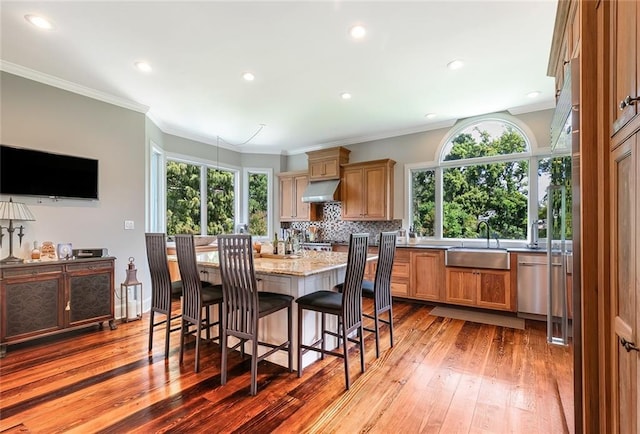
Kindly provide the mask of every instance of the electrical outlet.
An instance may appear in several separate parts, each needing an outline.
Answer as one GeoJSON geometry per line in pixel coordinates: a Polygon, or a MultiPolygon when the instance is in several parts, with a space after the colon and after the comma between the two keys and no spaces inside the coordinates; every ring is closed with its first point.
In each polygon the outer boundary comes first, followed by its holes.
{"type": "Polygon", "coordinates": [[[134,221],[132,220],[125,220],[124,223],[124,229],[127,230],[134,230],[134,221]]]}

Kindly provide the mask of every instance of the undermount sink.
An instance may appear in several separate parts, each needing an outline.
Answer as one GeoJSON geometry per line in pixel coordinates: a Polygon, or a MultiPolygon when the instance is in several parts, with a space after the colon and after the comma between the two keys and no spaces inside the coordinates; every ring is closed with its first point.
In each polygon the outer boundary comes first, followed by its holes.
{"type": "Polygon", "coordinates": [[[458,247],[452,247],[445,251],[445,265],[449,266],[473,268],[482,268],[508,270],[510,269],[510,257],[509,253],[506,249],[498,248],[480,248],[458,247]]]}

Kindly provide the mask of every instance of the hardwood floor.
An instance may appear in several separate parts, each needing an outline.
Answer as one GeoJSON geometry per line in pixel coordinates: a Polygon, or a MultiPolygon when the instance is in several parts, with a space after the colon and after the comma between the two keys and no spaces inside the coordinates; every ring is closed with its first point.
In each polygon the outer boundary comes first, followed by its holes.
{"type": "Polygon", "coordinates": [[[572,358],[571,349],[546,345],[544,324],[527,320],[527,330],[517,330],[430,316],[430,306],[394,302],[395,346],[389,349],[388,330],[383,328],[380,359],[376,359],[372,335],[366,338],[366,373],[360,374],[357,353],[353,352],[351,371],[353,382],[350,392],[345,391],[342,360],[331,356],[305,369],[302,378],[266,361],[259,365],[258,396],[249,397],[249,365],[235,353],[230,361],[229,383],[220,386],[220,353],[218,344],[201,344],[201,373],[193,373],[194,344],[187,349],[183,367],[178,365],[179,335],[173,332],[168,362],[163,357],[164,332],[157,331],[152,356],[147,353],[148,319],[120,324],[117,330],[91,328],[32,343],[10,347],[6,357],[0,361],[0,432],[97,432],[112,433],[135,432],[269,432],[286,433],[315,432],[357,433],[421,432],[436,433],[554,433],[573,432],[571,392],[572,358]]]}

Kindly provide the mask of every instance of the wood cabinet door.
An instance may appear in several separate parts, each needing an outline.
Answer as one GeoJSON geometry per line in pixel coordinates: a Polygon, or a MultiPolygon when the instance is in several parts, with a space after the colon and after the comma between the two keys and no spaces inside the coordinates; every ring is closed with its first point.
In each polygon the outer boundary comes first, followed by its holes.
{"type": "Polygon", "coordinates": [[[386,167],[369,167],[363,169],[364,198],[363,213],[363,219],[370,220],[382,220],[386,219],[386,200],[387,196],[386,187],[386,167]]]}
{"type": "Polygon", "coordinates": [[[340,166],[337,158],[330,158],[328,159],[324,159],[309,161],[309,178],[312,180],[317,180],[340,179],[340,166]]]}
{"type": "Polygon", "coordinates": [[[281,177],[280,180],[280,221],[290,221],[294,216],[293,202],[294,188],[294,177],[281,177]]]}
{"type": "Polygon", "coordinates": [[[450,267],[446,269],[446,301],[449,302],[459,304],[474,305],[476,300],[477,284],[478,276],[475,271],[476,270],[452,268],[450,267]]]}
{"type": "Polygon", "coordinates": [[[637,200],[637,153],[638,137],[640,133],[636,133],[615,149],[611,157],[611,193],[612,209],[611,220],[612,226],[610,254],[611,264],[611,298],[610,302],[612,329],[614,334],[611,345],[611,354],[613,362],[612,390],[613,432],[621,433],[636,433],[640,425],[639,417],[638,388],[640,381],[638,370],[639,352],[626,350],[623,343],[628,342],[638,347],[640,343],[638,335],[638,323],[640,319],[637,274],[637,251],[638,245],[636,228],[638,223],[637,200]]]}
{"type": "Polygon", "coordinates": [[[620,109],[620,103],[627,97],[638,97],[638,51],[638,22],[640,10],[637,1],[621,1],[612,2],[611,19],[611,45],[612,62],[611,69],[612,93],[611,112],[613,125],[611,134],[614,134],[636,115],[640,101],[635,102],[620,109]]]}
{"type": "Polygon", "coordinates": [[[476,270],[478,278],[478,283],[476,304],[480,307],[505,310],[511,310],[510,275],[510,271],[502,271],[476,270]]]}
{"type": "Polygon", "coordinates": [[[293,202],[292,207],[295,212],[293,215],[296,220],[309,220],[310,210],[310,204],[302,201],[302,197],[307,187],[308,183],[308,176],[297,176],[294,180],[294,193],[292,194],[293,202]]]}
{"type": "Polygon", "coordinates": [[[363,214],[364,187],[363,182],[362,169],[345,169],[343,172],[343,178],[341,183],[342,205],[342,218],[348,220],[362,220],[363,214]]]}
{"type": "Polygon", "coordinates": [[[411,260],[412,278],[411,283],[412,293],[416,298],[437,301],[444,301],[445,295],[444,280],[444,262],[443,258],[444,252],[440,251],[434,252],[411,252],[411,260]]]}

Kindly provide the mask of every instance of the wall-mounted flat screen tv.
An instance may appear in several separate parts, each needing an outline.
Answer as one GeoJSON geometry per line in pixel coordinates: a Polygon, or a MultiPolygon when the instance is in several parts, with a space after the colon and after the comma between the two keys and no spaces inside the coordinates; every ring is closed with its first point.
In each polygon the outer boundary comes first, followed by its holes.
{"type": "Polygon", "coordinates": [[[0,144],[0,194],[39,196],[59,198],[98,199],[98,160],[52,153],[29,149],[19,148],[0,144]]]}

